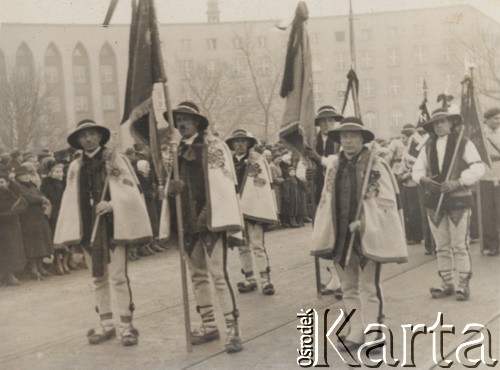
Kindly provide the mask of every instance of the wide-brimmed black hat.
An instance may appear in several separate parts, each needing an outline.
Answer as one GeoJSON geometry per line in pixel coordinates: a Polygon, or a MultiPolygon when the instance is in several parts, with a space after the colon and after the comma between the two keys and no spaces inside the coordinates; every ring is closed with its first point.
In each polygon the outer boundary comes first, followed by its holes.
{"type": "Polygon", "coordinates": [[[433,124],[441,119],[449,119],[452,123],[452,128],[459,126],[462,122],[462,118],[460,114],[456,113],[450,113],[447,108],[438,108],[432,112],[431,118],[426,122],[422,126],[427,132],[434,133],[433,124]]]}
{"type": "MultiPolygon", "coordinates": [[[[172,110],[173,117],[174,121],[174,127],[178,128],[177,127],[176,118],[179,114],[186,114],[191,115],[199,119],[198,131],[201,132],[206,130],[209,124],[208,119],[200,113],[198,106],[194,103],[190,101],[184,101],[179,104],[177,108],[172,110]]],[[[168,117],[167,112],[164,112],[164,117],[168,122],[168,117]]]]}
{"type": "Polygon", "coordinates": [[[83,149],[78,142],[78,137],[81,132],[88,129],[94,129],[98,131],[102,135],[100,145],[103,146],[109,141],[110,137],[110,133],[109,129],[104,126],[98,124],[92,120],[86,119],[79,122],[76,127],[74,131],[68,136],[67,141],[71,147],[78,149],[83,149]]]}
{"type": "Polygon", "coordinates": [[[372,131],[365,128],[362,122],[359,118],[355,117],[345,117],[341,122],[339,126],[328,132],[328,136],[336,143],[340,143],[340,133],[350,131],[357,131],[361,132],[363,139],[364,143],[370,142],[374,140],[375,136],[372,131]]]}
{"type": "Polygon", "coordinates": [[[405,124],[402,129],[401,132],[402,135],[411,136],[416,131],[416,127],[413,125],[409,123],[407,124],[405,124]]]}
{"type": "Polygon", "coordinates": [[[248,140],[249,144],[249,148],[248,149],[252,148],[253,146],[257,144],[257,139],[249,132],[243,129],[236,129],[228,139],[226,139],[226,144],[232,149],[233,149],[232,145],[234,140],[239,139],[244,139],[248,140]]]}
{"type": "Polygon", "coordinates": [[[317,127],[319,125],[319,121],[321,118],[332,117],[337,121],[341,121],[344,117],[339,113],[338,113],[334,107],[329,105],[326,105],[319,108],[314,122],[317,127]]]}
{"type": "Polygon", "coordinates": [[[489,109],[484,113],[484,117],[485,119],[489,119],[499,114],[500,114],[500,108],[494,107],[489,109]]]}

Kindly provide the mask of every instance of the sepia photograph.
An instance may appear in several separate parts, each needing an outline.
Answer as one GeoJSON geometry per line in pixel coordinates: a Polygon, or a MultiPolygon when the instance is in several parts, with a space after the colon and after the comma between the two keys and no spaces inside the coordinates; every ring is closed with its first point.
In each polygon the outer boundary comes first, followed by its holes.
{"type": "Polygon", "coordinates": [[[248,369],[352,368],[485,369],[500,366],[500,0],[0,0],[0,318],[0,368],[5,370],[110,369],[248,369]]]}

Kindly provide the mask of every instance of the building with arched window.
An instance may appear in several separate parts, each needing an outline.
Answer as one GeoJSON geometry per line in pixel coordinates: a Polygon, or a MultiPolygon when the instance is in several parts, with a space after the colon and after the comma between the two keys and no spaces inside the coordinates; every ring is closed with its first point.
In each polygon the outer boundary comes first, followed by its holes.
{"type": "MultiPolygon", "coordinates": [[[[398,135],[403,124],[416,122],[418,108],[423,98],[423,80],[428,84],[429,109],[435,108],[437,95],[444,92],[455,96],[453,103],[459,104],[462,77],[465,73],[464,60],[474,57],[481,106],[484,110],[492,104],[487,95],[500,98],[500,87],[492,76],[500,77],[500,62],[485,59],[474,47],[478,40],[495,52],[494,58],[500,57],[500,25],[469,4],[428,9],[361,14],[355,16],[357,70],[360,86],[359,97],[362,115],[368,125],[380,138],[398,135]]],[[[188,99],[203,102],[208,96],[202,96],[212,79],[224,74],[225,78],[218,88],[232,89],[213,97],[213,101],[227,108],[226,116],[217,116],[215,111],[209,112],[214,125],[222,134],[238,126],[245,126],[262,138],[269,128],[270,140],[276,140],[284,104],[278,94],[289,31],[276,30],[276,20],[235,22],[222,22],[215,2],[210,2],[209,21],[205,23],[163,24],[159,26],[172,104],[188,99]],[[262,110],[258,111],[258,99],[271,99],[272,109],[269,115],[269,127],[263,127],[262,110]],[[257,90],[252,80],[252,76],[262,81],[257,90]],[[252,58],[253,70],[249,72],[248,54],[252,58]],[[252,53],[245,54],[250,44],[252,53]]],[[[129,25],[112,25],[108,28],[92,25],[2,24],[0,42],[0,79],[14,64],[29,73],[43,70],[45,83],[50,86],[50,108],[67,129],[71,129],[82,118],[92,118],[117,131],[121,121],[127,72],[129,25]]],[[[346,75],[351,66],[348,16],[330,16],[309,19],[308,29],[312,53],[316,108],[327,103],[341,108],[347,82],[346,75]]],[[[200,104],[207,112],[211,106],[200,104]]]]}

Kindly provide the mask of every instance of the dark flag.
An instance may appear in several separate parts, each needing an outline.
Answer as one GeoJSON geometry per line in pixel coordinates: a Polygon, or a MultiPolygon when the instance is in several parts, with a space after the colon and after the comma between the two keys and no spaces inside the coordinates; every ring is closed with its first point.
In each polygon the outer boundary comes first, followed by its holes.
{"type": "Polygon", "coordinates": [[[312,70],[312,62],[307,31],[308,10],[305,2],[301,1],[297,7],[290,34],[287,50],[284,73],[280,94],[281,98],[286,98],[286,102],[285,109],[279,135],[281,140],[282,139],[303,153],[306,146],[310,147],[316,134],[314,123],[314,104],[312,70]]]}
{"type": "Polygon", "coordinates": [[[164,105],[158,101],[158,96],[154,92],[159,89],[162,94],[163,85],[166,81],[156,16],[153,0],[139,0],[138,7],[135,0],[132,0],[132,18],[130,31],[129,52],[129,63],[125,96],[124,113],[122,124],[126,123],[130,125],[132,135],[137,139],[149,145],[155,169],[159,179],[162,179],[161,155],[159,145],[158,126],[167,127],[161,109],[158,107],[164,105]]]}
{"type": "Polygon", "coordinates": [[[465,134],[473,143],[477,149],[483,162],[491,168],[490,157],[487,148],[486,141],[482,126],[480,117],[481,117],[478,107],[473,81],[471,77],[467,76],[462,82],[462,91],[461,108],[460,112],[464,121],[465,130],[465,134]]]}
{"type": "Polygon", "coordinates": [[[344,117],[353,116],[357,117],[361,119],[360,109],[359,104],[358,96],[359,88],[359,81],[357,77],[356,73],[354,69],[350,69],[347,75],[348,82],[347,84],[347,88],[345,92],[344,100],[342,108],[342,114],[344,117]]]}

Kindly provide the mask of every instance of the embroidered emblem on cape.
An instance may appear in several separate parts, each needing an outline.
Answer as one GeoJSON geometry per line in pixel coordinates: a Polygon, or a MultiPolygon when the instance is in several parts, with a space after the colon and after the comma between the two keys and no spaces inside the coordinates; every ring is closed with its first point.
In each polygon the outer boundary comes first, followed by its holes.
{"type": "Polygon", "coordinates": [[[225,160],[224,153],[222,149],[216,147],[216,140],[208,140],[208,167],[211,169],[216,169],[220,168],[222,172],[225,176],[231,177],[231,173],[225,166],[225,160]]]}
{"type": "Polygon", "coordinates": [[[376,171],[372,171],[371,170],[366,193],[365,198],[365,199],[376,198],[378,197],[379,193],[380,184],[379,182],[380,176],[381,178],[380,172],[376,171]]]}
{"type": "Polygon", "coordinates": [[[259,176],[262,172],[262,170],[259,164],[255,162],[255,163],[247,161],[247,167],[248,171],[247,174],[249,177],[253,177],[254,179],[253,181],[255,186],[259,187],[263,187],[265,186],[267,182],[264,178],[260,178],[259,176]]]}
{"type": "Polygon", "coordinates": [[[330,194],[332,191],[334,183],[334,179],[337,167],[335,166],[334,166],[327,171],[325,178],[325,190],[322,194],[320,201],[321,206],[324,206],[326,201],[326,194],[330,194]]]}

